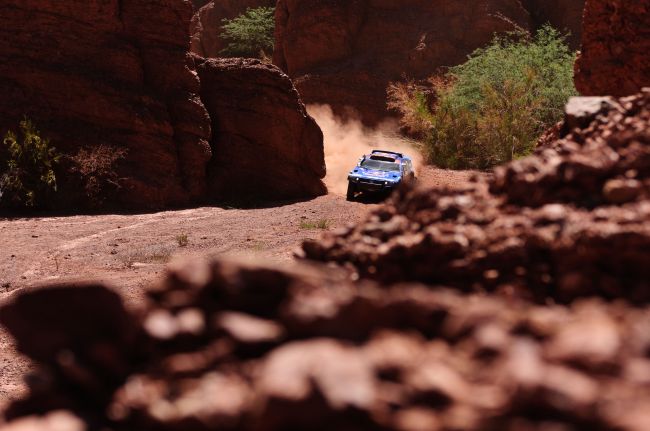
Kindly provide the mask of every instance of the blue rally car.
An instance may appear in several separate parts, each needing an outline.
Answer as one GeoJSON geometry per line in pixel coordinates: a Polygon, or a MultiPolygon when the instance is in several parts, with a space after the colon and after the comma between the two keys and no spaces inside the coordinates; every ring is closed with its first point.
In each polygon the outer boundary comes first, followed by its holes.
{"type": "Polygon", "coordinates": [[[371,154],[365,155],[360,159],[358,165],[349,173],[348,182],[347,199],[351,200],[355,199],[358,193],[370,192],[375,193],[383,193],[387,194],[391,192],[404,181],[411,180],[415,178],[412,159],[404,154],[390,151],[378,150],[373,150],[371,154]]]}

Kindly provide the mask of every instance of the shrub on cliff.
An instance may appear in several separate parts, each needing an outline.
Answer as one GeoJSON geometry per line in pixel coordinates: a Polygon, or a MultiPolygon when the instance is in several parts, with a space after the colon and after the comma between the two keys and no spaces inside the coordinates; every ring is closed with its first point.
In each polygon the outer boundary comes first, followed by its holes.
{"type": "Polygon", "coordinates": [[[118,161],[125,158],[127,151],[121,148],[112,148],[102,145],[92,148],[81,148],[76,155],[70,157],[72,164],[70,168],[71,173],[78,175],[88,205],[93,208],[100,208],[104,206],[107,197],[114,195],[120,188],[120,179],[115,166],[118,161]]]}
{"type": "Polygon", "coordinates": [[[241,15],[231,20],[224,19],[222,38],[228,41],[228,45],[222,52],[223,55],[229,57],[266,57],[267,53],[272,51],[274,47],[275,8],[271,7],[261,7],[257,8],[249,8],[241,15]]]}
{"type": "Polygon", "coordinates": [[[411,84],[393,84],[389,89],[389,107],[401,113],[403,126],[416,134],[425,136],[427,155],[430,162],[441,167],[460,169],[469,168],[486,169],[529,154],[542,133],[562,118],[564,105],[569,97],[576,94],[573,78],[574,53],[570,51],[564,37],[550,26],[545,26],[533,36],[522,32],[496,37],[489,46],[475,51],[466,63],[450,68],[446,76],[431,81],[436,94],[436,102],[433,108],[427,105],[421,89],[411,84]]]}
{"type": "Polygon", "coordinates": [[[51,146],[48,139],[43,138],[32,122],[26,119],[20,122],[19,133],[8,132],[3,139],[0,160],[0,205],[4,207],[17,208],[42,208],[51,204],[53,195],[57,189],[54,167],[58,162],[60,157],[55,148],[51,146]]]}

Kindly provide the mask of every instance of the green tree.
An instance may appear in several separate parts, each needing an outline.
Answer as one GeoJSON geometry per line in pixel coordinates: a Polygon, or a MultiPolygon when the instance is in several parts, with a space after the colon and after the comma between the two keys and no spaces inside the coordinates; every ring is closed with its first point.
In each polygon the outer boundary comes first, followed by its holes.
{"type": "Polygon", "coordinates": [[[55,148],[51,146],[48,139],[44,139],[31,121],[26,119],[20,122],[19,133],[8,132],[3,139],[2,156],[0,162],[0,204],[5,207],[20,208],[41,208],[47,206],[57,189],[54,167],[58,162],[60,157],[55,148]]]}
{"type": "Polygon", "coordinates": [[[550,26],[545,26],[533,36],[522,32],[496,37],[489,46],[476,50],[464,64],[451,68],[444,78],[435,80],[436,103],[432,108],[422,104],[422,91],[414,86],[394,85],[389,88],[389,106],[400,111],[405,126],[426,137],[424,147],[430,162],[441,167],[460,169],[468,168],[487,169],[531,153],[540,135],[563,117],[563,108],[569,97],[577,94],[573,81],[573,64],[576,56],[568,47],[564,36],[550,26]]]}
{"type": "Polygon", "coordinates": [[[223,31],[222,38],[228,41],[228,45],[222,52],[223,56],[234,57],[263,57],[274,49],[275,8],[271,7],[260,7],[258,8],[249,8],[241,15],[231,20],[224,19],[222,29],[223,31]]]}

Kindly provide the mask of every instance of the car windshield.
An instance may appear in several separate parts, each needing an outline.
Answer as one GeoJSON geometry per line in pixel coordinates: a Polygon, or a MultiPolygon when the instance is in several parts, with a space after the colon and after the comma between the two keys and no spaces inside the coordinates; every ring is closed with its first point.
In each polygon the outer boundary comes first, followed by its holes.
{"type": "Polygon", "coordinates": [[[361,165],[362,168],[368,169],[385,171],[394,172],[400,172],[400,165],[397,163],[379,161],[375,160],[371,160],[367,159],[361,165]]]}

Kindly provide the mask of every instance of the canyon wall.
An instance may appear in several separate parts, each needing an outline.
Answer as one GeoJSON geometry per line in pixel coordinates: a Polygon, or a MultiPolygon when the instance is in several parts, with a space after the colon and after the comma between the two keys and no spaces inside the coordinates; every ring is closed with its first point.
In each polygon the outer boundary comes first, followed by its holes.
{"type": "Polygon", "coordinates": [[[210,196],[220,199],[242,199],[259,200],[300,198],[325,194],[326,190],[321,180],[325,175],[323,144],[323,135],[317,124],[307,113],[291,80],[276,67],[251,59],[211,59],[199,61],[197,65],[201,83],[201,96],[212,119],[213,137],[211,143],[213,157],[208,166],[208,184],[210,196]]]}
{"type": "Polygon", "coordinates": [[[275,6],[276,0],[213,0],[208,2],[203,2],[205,5],[197,11],[192,19],[190,30],[192,36],[191,43],[192,52],[204,57],[219,57],[221,52],[226,46],[226,41],[221,38],[223,22],[224,19],[232,19],[245,12],[248,8],[267,7],[275,6]]]}
{"type": "MultiPolygon", "coordinates": [[[[66,156],[57,171],[59,205],[66,208],[77,208],[91,205],[68,156],[74,157],[83,149],[91,150],[99,148],[122,155],[110,169],[115,170],[114,187],[101,192],[101,205],[121,208],[144,209],[193,204],[215,198],[208,187],[207,168],[213,152],[210,146],[211,122],[227,123],[230,114],[238,117],[235,126],[248,131],[245,114],[220,110],[221,119],[210,118],[200,98],[200,92],[214,105],[215,98],[226,97],[235,103],[243,96],[233,91],[211,94],[201,87],[189,49],[189,28],[193,5],[187,0],[58,1],[38,0],[9,0],[0,3],[0,133],[16,129],[20,120],[25,116],[33,120],[55,147],[66,156]]],[[[319,168],[303,170],[303,183],[319,184],[322,176],[322,135],[312,128],[301,137],[289,133],[266,136],[259,146],[269,145],[271,150],[311,147],[309,155],[320,159],[308,162],[301,158],[294,162],[319,168]],[[283,142],[272,141],[275,136],[283,142]]],[[[248,82],[257,98],[283,102],[290,99],[292,105],[265,106],[267,112],[281,111],[288,117],[288,106],[307,124],[302,103],[286,78],[278,73],[260,83],[248,82]],[[278,94],[286,90],[285,100],[278,94]]],[[[249,162],[234,147],[228,150],[230,172],[249,162]]],[[[288,190],[270,190],[269,196],[299,197],[288,190]]],[[[297,150],[293,149],[284,159],[291,162],[297,150]]],[[[269,125],[255,118],[261,128],[269,125]]],[[[263,75],[247,76],[253,80],[263,75]]],[[[301,189],[300,197],[308,193],[301,189]]],[[[324,189],[314,186],[321,194],[324,189]]]]}
{"type": "MultiPolygon", "coordinates": [[[[116,162],[121,188],[111,200],[118,205],[139,208],[186,204],[205,194],[205,166],[211,154],[207,139],[210,135],[209,117],[198,97],[199,81],[187,64],[188,27],[192,14],[191,4],[185,1],[161,0],[85,1],[7,0],[0,3],[0,95],[0,130],[15,129],[22,116],[31,118],[64,154],[75,154],[80,148],[104,146],[127,151],[125,158],[116,162]]],[[[59,175],[60,187],[66,189],[66,175],[59,175]]]]}
{"type": "Polygon", "coordinates": [[[581,53],[576,64],[576,74],[575,79],[578,90],[585,95],[628,95],[638,92],[642,87],[650,86],[650,0],[628,1],[604,0],[587,0],[584,19],[584,36],[582,42],[581,53]]]}
{"type": "Polygon", "coordinates": [[[407,1],[383,0],[323,1],[313,0],[279,0],[276,11],[276,41],[274,62],[293,78],[306,103],[331,104],[338,114],[344,113],[346,105],[359,112],[366,123],[374,123],[386,116],[386,88],[390,82],[406,78],[423,79],[433,75],[439,68],[462,63],[472,51],[487,44],[495,34],[520,28],[533,30],[548,21],[560,27],[567,27],[575,36],[580,34],[580,11],[582,0],[559,2],[562,6],[556,9],[542,2],[532,1],[523,4],[518,0],[475,0],[469,1],[411,0],[407,1]]]}

